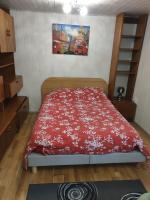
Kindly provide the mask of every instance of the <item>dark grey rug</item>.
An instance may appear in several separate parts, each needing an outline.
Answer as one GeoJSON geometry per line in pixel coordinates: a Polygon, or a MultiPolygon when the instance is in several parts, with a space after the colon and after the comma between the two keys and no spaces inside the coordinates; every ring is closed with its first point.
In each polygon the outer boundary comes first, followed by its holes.
{"type": "Polygon", "coordinates": [[[27,200],[134,200],[138,199],[141,195],[142,194],[146,192],[146,190],[140,180],[124,180],[122,181],[110,181],[88,182],[69,183],[59,184],[33,184],[29,185],[29,188],[27,196],[27,200]]]}

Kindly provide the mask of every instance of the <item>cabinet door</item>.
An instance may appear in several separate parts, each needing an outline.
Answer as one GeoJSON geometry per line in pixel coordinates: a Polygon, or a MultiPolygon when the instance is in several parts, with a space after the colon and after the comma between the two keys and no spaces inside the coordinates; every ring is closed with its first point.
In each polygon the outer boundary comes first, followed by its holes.
{"type": "Polygon", "coordinates": [[[4,91],[3,78],[4,77],[0,76],[0,104],[4,99],[4,91]]]}
{"type": "Polygon", "coordinates": [[[0,161],[1,159],[6,151],[7,151],[7,149],[12,141],[17,131],[17,129],[16,118],[14,118],[10,123],[7,128],[3,133],[0,133],[0,161]]]}
{"type": "Polygon", "coordinates": [[[20,128],[25,120],[28,114],[29,110],[29,100],[27,97],[25,100],[19,109],[18,108],[17,114],[18,128],[20,128]]]}
{"type": "Polygon", "coordinates": [[[0,52],[4,53],[7,52],[14,52],[16,48],[15,45],[15,39],[14,26],[13,17],[11,17],[8,13],[4,12],[1,8],[0,10],[0,52]]]}

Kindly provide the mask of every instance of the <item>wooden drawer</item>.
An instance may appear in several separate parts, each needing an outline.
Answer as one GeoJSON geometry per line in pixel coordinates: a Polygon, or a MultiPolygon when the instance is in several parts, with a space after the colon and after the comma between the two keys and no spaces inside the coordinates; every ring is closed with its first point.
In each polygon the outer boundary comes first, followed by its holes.
{"type": "Polygon", "coordinates": [[[29,110],[29,99],[26,97],[25,101],[23,103],[19,109],[18,108],[17,115],[17,120],[18,128],[20,128],[25,120],[28,114],[29,110]]]}
{"type": "Polygon", "coordinates": [[[12,97],[16,95],[20,90],[23,86],[23,81],[22,76],[16,76],[16,79],[11,82],[7,84],[6,89],[6,97],[12,97]]]}
{"type": "Polygon", "coordinates": [[[11,142],[17,131],[17,129],[16,118],[14,118],[10,123],[6,129],[0,136],[0,145],[1,149],[0,152],[0,159],[2,158],[7,149],[11,142]]]}

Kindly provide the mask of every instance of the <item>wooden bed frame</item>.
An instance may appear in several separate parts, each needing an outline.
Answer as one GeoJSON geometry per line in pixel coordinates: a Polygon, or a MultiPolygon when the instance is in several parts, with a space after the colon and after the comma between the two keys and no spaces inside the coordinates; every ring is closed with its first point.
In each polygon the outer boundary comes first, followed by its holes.
{"type": "MultiPolygon", "coordinates": [[[[83,154],[75,155],[49,155],[43,156],[45,155],[35,153],[31,153],[28,157],[28,166],[32,168],[33,172],[36,172],[38,166],[46,166],[67,165],[71,165],[92,164],[97,164],[118,163],[134,163],[145,162],[146,158],[145,157],[141,152],[137,151],[132,151],[134,152],[124,153],[113,153],[102,155],[81,155],[83,154]]],[[[82,78],[54,77],[50,77],[44,81],[41,87],[41,95],[42,99],[46,94],[55,90],[59,88],[75,88],[94,87],[98,87],[102,89],[107,94],[108,87],[106,81],[100,78],[82,78]]]]}
{"type": "Polygon", "coordinates": [[[86,78],[64,77],[51,77],[47,79],[43,82],[43,83],[41,87],[41,92],[42,100],[45,95],[46,94],[59,88],[76,88],[93,87],[97,87],[103,89],[103,90],[107,95],[108,90],[108,86],[105,80],[104,80],[100,78],[86,78]]]}

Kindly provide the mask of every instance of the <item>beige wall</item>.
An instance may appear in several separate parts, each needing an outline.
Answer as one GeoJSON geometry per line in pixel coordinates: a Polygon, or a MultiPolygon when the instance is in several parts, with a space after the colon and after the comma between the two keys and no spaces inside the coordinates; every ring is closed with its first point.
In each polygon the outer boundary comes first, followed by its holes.
{"type": "Polygon", "coordinates": [[[138,74],[136,84],[134,95],[134,98],[137,103],[137,109],[135,121],[149,133],[150,133],[150,16],[149,18],[145,36],[142,53],[140,62],[138,74]]]}
{"type": "Polygon", "coordinates": [[[56,14],[46,13],[15,11],[11,11],[11,13],[14,17],[15,25],[17,50],[15,54],[16,72],[18,74],[22,74],[24,79],[24,86],[20,94],[29,96],[30,102],[30,110],[37,111],[39,107],[40,103],[40,88],[41,84],[47,77],[52,76],[65,76],[88,77],[99,77],[103,78],[108,82],[109,74],[113,40],[115,24],[115,17],[99,16],[82,17],[78,16],[69,16],[56,14]],[[52,23],[64,23],[84,25],[90,25],[90,26],[89,56],[58,55],[52,54],[52,23]]]}

